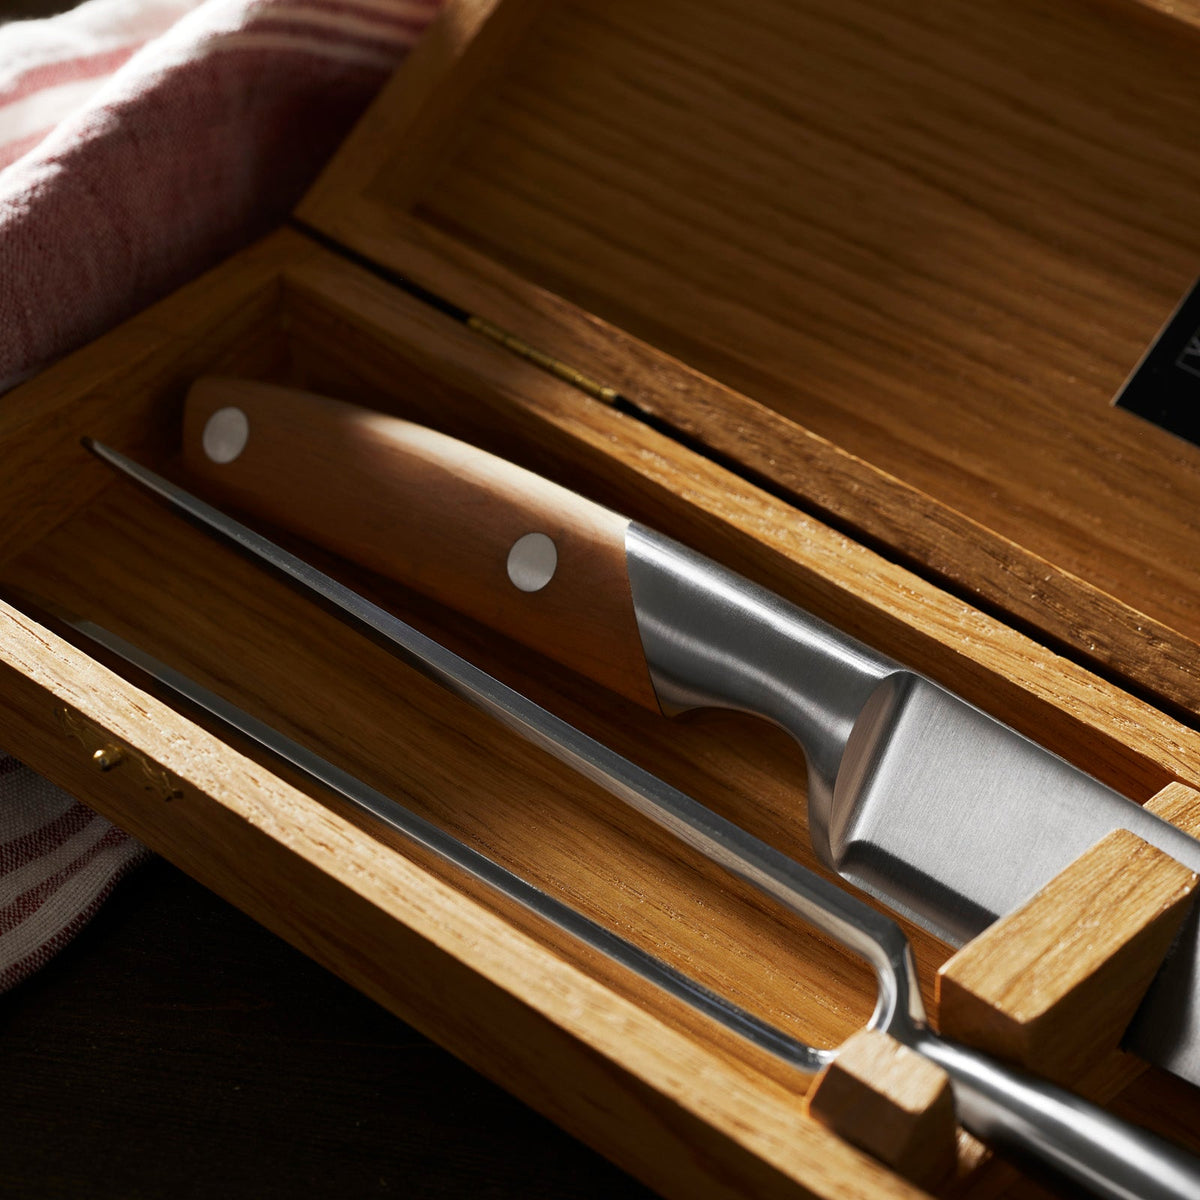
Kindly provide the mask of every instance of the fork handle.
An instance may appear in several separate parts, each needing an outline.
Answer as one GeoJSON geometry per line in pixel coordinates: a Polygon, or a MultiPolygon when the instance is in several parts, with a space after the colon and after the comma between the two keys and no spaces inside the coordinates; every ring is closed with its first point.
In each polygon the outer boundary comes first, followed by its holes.
{"type": "Polygon", "coordinates": [[[1041,1164],[1104,1200],[1200,1200],[1200,1162],[1190,1154],[1144,1129],[1125,1122],[1088,1101],[1050,1083],[1020,1073],[969,1048],[920,1030],[908,1043],[946,1070],[953,1086],[958,1117],[963,1126],[1003,1154],[1028,1164],[1041,1164]]]}

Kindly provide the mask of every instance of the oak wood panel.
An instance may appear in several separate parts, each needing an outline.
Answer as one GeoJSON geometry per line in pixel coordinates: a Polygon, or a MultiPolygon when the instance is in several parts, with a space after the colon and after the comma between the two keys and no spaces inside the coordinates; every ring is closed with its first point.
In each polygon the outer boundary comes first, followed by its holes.
{"type": "Polygon", "coordinates": [[[1195,26],[1200,26],[1200,5],[1194,0],[1100,0],[1101,3],[1111,3],[1116,10],[1126,15],[1137,15],[1139,10],[1144,10],[1146,14],[1153,18],[1170,22],[1183,22],[1195,26]]]}
{"type": "MultiPolygon", "coordinates": [[[[1197,454],[1106,402],[1192,272],[1186,248],[1160,252],[1156,297],[1143,285],[1155,262],[1145,247],[1108,273],[1079,245],[1118,209],[1136,237],[1154,239],[1162,180],[1177,209],[1195,192],[1174,176],[1194,113],[1188,8],[1168,19],[1140,4],[1078,2],[1053,9],[997,4],[923,14],[895,6],[709,8],[698,22],[668,7],[561,5],[510,64],[511,84],[478,101],[473,143],[439,178],[420,155],[394,155],[421,117],[403,70],[299,211],[327,232],[622,390],[634,403],[810,508],[916,564],[924,573],[1199,721],[1193,584],[1177,552],[1192,547],[1197,454]],[[1085,305],[1037,294],[1043,274],[1059,289],[1093,291],[1085,305]],[[1099,398],[1078,382],[1107,353],[1109,378],[1099,398]],[[780,48],[819,59],[816,73],[779,62],[780,48]],[[424,212],[441,230],[403,211],[423,182],[424,212]],[[813,370],[862,374],[814,390],[813,370]],[[1157,181],[1143,181],[1142,158],[1157,154],[1157,181]],[[991,349],[986,373],[976,361],[980,339],[991,349]],[[841,340],[809,330],[833,320],[841,340]],[[1119,323],[1126,349],[1109,351],[1119,323]]],[[[451,69],[446,80],[421,71],[420,86],[461,94],[451,69]]],[[[1094,239],[1111,256],[1125,233],[1094,239]]],[[[1195,219],[1170,226],[1188,238],[1195,219]]]]}
{"type": "Polygon", "coordinates": [[[548,12],[502,90],[477,112],[470,146],[429,183],[418,210],[540,283],[704,370],[1192,637],[1198,628],[1195,583],[1181,564],[1195,554],[1200,453],[1107,404],[1200,263],[1196,166],[1189,136],[1198,103],[1193,37],[1098,17],[1093,5],[954,4],[920,12],[902,4],[705,6],[704,11],[578,2],[548,12]]]}

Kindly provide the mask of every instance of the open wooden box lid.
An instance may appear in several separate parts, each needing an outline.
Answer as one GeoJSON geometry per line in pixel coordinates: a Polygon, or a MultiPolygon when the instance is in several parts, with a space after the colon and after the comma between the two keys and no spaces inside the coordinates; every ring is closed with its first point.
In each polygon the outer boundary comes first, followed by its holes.
{"type": "Polygon", "coordinates": [[[1174,16],[1138,0],[1067,0],[1055,5],[967,0],[916,9],[898,0],[639,5],[629,0],[467,0],[452,5],[368,114],[298,212],[316,231],[596,381],[603,396],[676,432],[719,461],[1185,718],[1200,714],[1200,678],[1191,671],[1200,629],[1200,578],[1195,569],[1200,507],[1200,449],[1111,404],[1115,393],[1200,270],[1200,172],[1193,135],[1200,106],[1195,12],[1176,4],[1174,16]]]}

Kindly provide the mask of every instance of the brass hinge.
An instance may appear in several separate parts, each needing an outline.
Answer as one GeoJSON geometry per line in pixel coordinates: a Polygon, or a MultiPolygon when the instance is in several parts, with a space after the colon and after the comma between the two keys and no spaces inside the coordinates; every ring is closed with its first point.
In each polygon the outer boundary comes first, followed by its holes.
{"type": "Polygon", "coordinates": [[[482,334],[511,352],[604,403],[615,404],[619,398],[619,392],[614,388],[604,385],[578,369],[540,350],[485,318],[471,314],[466,321],[468,327],[482,334]]]}
{"type": "Polygon", "coordinates": [[[523,359],[594,398],[612,406],[622,399],[617,389],[604,385],[579,369],[535,347],[489,320],[471,313],[456,303],[387,267],[294,216],[290,222],[306,236],[363,269],[479,333],[523,359]]]}

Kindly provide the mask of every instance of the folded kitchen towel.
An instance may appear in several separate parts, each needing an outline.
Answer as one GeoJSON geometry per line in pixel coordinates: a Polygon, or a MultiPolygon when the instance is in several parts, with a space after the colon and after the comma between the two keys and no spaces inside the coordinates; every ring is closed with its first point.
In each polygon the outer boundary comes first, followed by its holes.
{"type": "Polygon", "coordinates": [[[122,875],[149,855],[134,839],[51,784],[6,757],[0,756],[0,992],[10,988],[46,963],[88,921],[122,875]]]}
{"type": "MultiPolygon", "coordinates": [[[[431,20],[440,0],[90,0],[57,17],[0,25],[0,392],[206,269],[282,220],[391,71],[431,20]]],[[[0,751],[0,992],[38,968],[83,925],[119,877],[147,853],[133,840],[0,751]]],[[[0,404],[19,404],[20,391],[0,397],[0,404]]]]}

